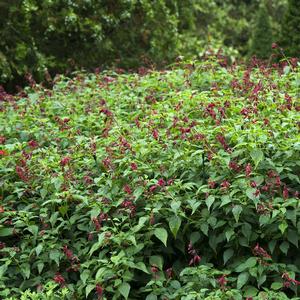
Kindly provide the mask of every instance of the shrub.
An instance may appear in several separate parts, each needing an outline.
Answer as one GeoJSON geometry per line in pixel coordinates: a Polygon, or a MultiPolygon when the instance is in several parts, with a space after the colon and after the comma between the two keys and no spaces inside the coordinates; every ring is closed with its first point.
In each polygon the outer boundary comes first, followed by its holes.
{"type": "Polygon", "coordinates": [[[0,295],[2,299],[20,298],[21,293],[29,289],[28,295],[51,288],[55,297],[63,287],[68,289],[67,299],[240,299],[247,297],[257,299],[290,299],[299,292],[299,178],[299,101],[297,94],[299,79],[299,67],[287,70],[282,64],[271,68],[238,66],[228,67],[220,53],[219,58],[179,65],[168,71],[140,70],[140,74],[120,74],[113,72],[90,74],[77,74],[75,78],[57,77],[52,91],[35,84],[20,95],[12,96],[1,90],[0,123],[0,237],[0,295]]]}
{"type": "Polygon", "coordinates": [[[288,8],[284,19],[282,23],[282,43],[288,55],[294,57],[299,57],[300,55],[300,30],[299,26],[300,18],[300,2],[296,0],[289,0],[288,3],[288,8]]]}
{"type": "Polygon", "coordinates": [[[256,21],[254,26],[252,38],[251,43],[251,49],[250,51],[251,55],[254,55],[262,59],[267,59],[270,55],[271,51],[271,47],[273,40],[272,35],[272,31],[269,14],[264,3],[262,3],[259,8],[256,21]]]}
{"type": "MultiPolygon", "coordinates": [[[[179,54],[178,50],[184,48],[183,33],[195,31],[195,15],[198,10],[194,1],[168,1],[164,0],[148,1],[129,1],[125,0],[109,1],[77,1],[61,0],[57,1],[37,0],[28,1],[18,0],[6,0],[1,2],[0,23],[0,44],[1,48],[0,57],[0,83],[17,82],[28,73],[33,73],[35,80],[44,79],[46,70],[53,74],[81,68],[93,68],[116,64],[122,67],[133,68],[145,64],[153,64],[162,65],[171,61],[179,54]]],[[[194,48],[190,48],[194,53],[198,50],[194,43],[194,48]]],[[[188,54],[186,49],[183,53],[188,54]]]]}

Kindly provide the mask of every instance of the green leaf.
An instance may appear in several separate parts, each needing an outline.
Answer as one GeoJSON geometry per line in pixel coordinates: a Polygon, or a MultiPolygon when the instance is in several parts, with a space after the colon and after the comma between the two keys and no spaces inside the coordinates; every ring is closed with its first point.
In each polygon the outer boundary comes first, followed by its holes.
{"type": "Polygon", "coordinates": [[[143,262],[139,262],[135,264],[134,267],[135,268],[140,270],[148,274],[149,274],[149,272],[146,267],[146,266],[143,262]]]}
{"type": "Polygon", "coordinates": [[[262,151],[259,149],[255,149],[250,152],[250,155],[255,164],[255,167],[257,167],[260,162],[264,159],[264,155],[262,151]]]}
{"type": "Polygon", "coordinates": [[[202,203],[198,200],[192,199],[194,200],[188,200],[188,202],[190,205],[192,209],[192,215],[194,214],[197,209],[201,204],[202,203]]]}
{"type": "Polygon", "coordinates": [[[235,232],[234,231],[233,229],[230,229],[226,231],[225,234],[227,241],[228,243],[229,241],[231,237],[232,236],[233,236],[235,232]]]}
{"type": "Polygon", "coordinates": [[[273,282],[271,285],[271,289],[276,290],[278,290],[282,288],[283,286],[282,282],[273,282]]]}
{"type": "Polygon", "coordinates": [[[86,286],[86,298],[87,298],[91,291],[95,289],[95,284],[90,284],[86,286]]]}
{"type": "Polygon", "coordinates": [[[102,232],[102,233],[98,235],[98,242],[94,243],[89,252],[89,257],[91,257],[94,252],[99,249],[102,244],[104,239],[105,239],[105,232],[102,232]]]}
{"type": "Polygon", "coordinates": [[[23,273],[23,277],[26,279],[28,279],[30,276],[31,270],[30,272],[30,267],[29,263],[25,263],[21,265],[21,272],[23,273]]]}
{"type": "Polygon", "coordinates": [[[250,286],[249,286],[245,288],[244,297],[255,297],[257,295],[258,291],[258,289],[254,287],[250,286]]]}
{"type": "Polygon", "coordinates": [[[90,275],[90,270],[86,269],[80,274],[80,278],[85,286],[86,282],[90,275]]]}
{"type": "Polygon", "coordinates": [[[13,235],[13,230],[15,229],[11,228],[6,228],[2,227],[1,229],[0,227],[0,237],[8,236],[13,235]]]}
{"type": "Polygon", "coordinates": [[[172,233],[174,237],[175,239],[177,235],[177,233],[181,225],[181,218],[178,216],[172,216],[169,220],[169,226],[172,233]]]}
{"type": "Polygon", "coordinates": [[[258,281],[258,287],[260,287],[266,280],[266,275],[262,275],[258,278],[257,283],[258,281]]]}
{"type": "Polygon", "coordinates": [[[286,255],[287,255],[289,247],[289,243],[285,241],[281,243],[279,247],[282,252],[286,255]]]}
{"type": "Polygon", "coordinates": [[[257,262],[257,258],[255,257],[252,257],[248,258],[244,264],[246,264],[244,265],[248,267],[246,268],[250,268],[249,269],[255,266],[256,266],[257,262]]]}
{"type": "Polygon", "coordinates": [[[222,207],[229,203],[231,203],[231,198],[227,195],[223,195],[221,198],[221,203],[220,207],[222,207]]]}
{"type": "Polygon", "coordinates": [[[168,234],[166,230],[167,229],[161,228],[156,228],[154,231],[154,235],[161,241],[162,241],[165,246],[167,246],[167,242],[168,234]]]}
{"type": "Polygon", "coordinates": [[[157,300],[157,296],[156,295],[151,293],[152,294],[147,295],[146,299],[144,300],[157,300]]]}
{"type": "Polygon", "coordinates": [[[269,242],[268,246],[270,250],[271,254],[273,253],[277,242],[276,240],[273,240],[269,242]]]}
{"type": "Polygon", "coordinates": [[[149,260],[149,262],[151,266],[155,265],[156,266],[161,270],[163,269],[163,258],[161,256],[155,255],[153,256],[151,256],[149,260]]]}
{"type": "Polygon", "coordinates": [[[46,189],[41,189],[40,192],[42,199],[46,199],[45,198],[47,194],[48,193],[46,189]]]}
{"type": "Polygon", "coordinates": [[[31,232],[35,237],[37,236],[38,232],[39,229],[37,225],[31,225],[27,227],[27,230],[31,232]]]}
{"type": "Polygon", "coordinates": [[[189,239],[192,244],[194,244],[199,240],[201,236],[199,232],[197,230],[196,232],[192,232],[189,239]]]}
{"type": "Polygon", "coordinates": [[[229,250],[228,248],[225,252],[224,250],[223,256],[224,264],[225,265],[229,259],[233,256],[234,252],[235,251],[231,248],[229,250]]]}
{"type": "Polygon", "coordinates": [[[211,195],[207,197],[205,201],[206,204],[208,208],[209,211],[211,206],[214,202],[215,200],[215,197],[211,195]]]}
{"type": "Polygon", "coordinates": [[[2,277],[6,271],[7,271],[8,267],[6,264],[2,264],[4,265],[0,266],[0,278],[2,278],[2,277]]]}
{"type": "Polygon", "coordinates": [[[249,199],[254,200],[258,199],[257,198],[255,195],[256,189],[254,188],[249,188],[247,189],[246,190],[246,195],[247,195],[249,199]]]}
{"type": "Polygon", "coordinates": [[[43,246],[44,245],[40,244],[35,248],[36,254],[38,257],[41,252],[43,248],[43,246]]]}
{"type": "Polygon", "coordinates": [[[241,289],[246,283],[247,282],[249,277],[249,273],[248,272],[244,272],[240,274],[239,275],[237,279],[237,289],[241,289]]]}
{"type": "Polygon", "coordinates": [[[37,265],[39,275],[40,274],[41,274],[42,271],[44,267],[44,263],[43,262],[39,262],[37,265]]]}
{"type": "Polygon", "coordinates": [[[288,230],[288,236],[287,234],[288,241],[295,245],[298,249],[298,246],[299,236],[297,232],[293,230],[288,230]]]}
{"type": "Polygon", "coordinates": [[[203,222],[200,226],[201,231],[207,236],[208,235],[208,231],[209,227],[208,224],[204,223],[203,222]]]}
{"type": "Polygon", "coordinates": [[[240,221],[239,220],[240,215],[242,211],[242,206],[240,205],[235,205],[233,209],[232,208],[232,212],[234,216],[236,222],[240,221]]]}
{"type": "Polygon", "coordinates": [[[128,282],[123,282],[118,288],[118,290],[125,299],[128,299],[128,297],[130,290],[130,284],[126,283],[128,282]]]}
{"type": "Polygon", "coordinates": [[[59,261],[61,256],[61,252],[57,250],[53,249],[54,250],[50,250],[49,257],[51,260],[55,261],[58,266],[59,266],[59,261]]]}
{"type": "Polygon", "coordinates": [[[288,224],[285,222],[284,222],[280,224],[279,227],[280,230],[283,235],[285,231],[288,227],[288,224]]]}

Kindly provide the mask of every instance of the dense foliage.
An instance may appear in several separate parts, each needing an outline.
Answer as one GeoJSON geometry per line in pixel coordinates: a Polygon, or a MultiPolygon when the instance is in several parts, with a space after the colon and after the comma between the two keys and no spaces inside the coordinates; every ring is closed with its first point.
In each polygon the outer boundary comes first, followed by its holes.
{"type": "Polygon", "coordinates": [[[288,8],[283,22],[282,31],[282,43],[284,47],[286,47],[288,55],[298,57],[300,56],[300,2],[296,0],[289,0],[288,3],[288,8]]]}
{"type": "Polygon", "coordinates": [[[258,12],[257,18],[253,32],[252,42],[251,47],[251,54],[258,57],[263,59],[267,59],[270,55],[270,51],[272,43],[273,43],[272,30],[270,22],[270,19],[266,8],[264,4],[262,4],[258,12]]]}
{"type": "MultiPolygon", "coordinates": [[[[142,65],[150,65],[163,66],[173,61],[179,54],[188,57],[199,56],[207,50],[208,45],[216,49],[221,47],[231,54],[247,57],[252,53],[251,40],[257,38],[252,34],[258,26],[256,19],[261,1],[253,0],[189,0],[185,1],[175,0],[118,0],[114,1],[82,0],[0,0],[0,84],[5,84],[6,88],[14,89],[16,84],[24,84],[24,77],[30,72],[37,81],[49,81],[49,77],[58,73],[63,73],[82,68],[93,70],[98,67],[104,68],[114,65],[126,68],[135,68],[142,65]]],[[[298,1],[292,1],[286,17],[287,22],[283,20],[287,7],[287,0],[264,0],[270,20],[274,42],[281,40],[282,25],[286,26],[283,34],[287,38],[284,47],[288,49],[291,43],[291,55],[298,56],[296,49],[300,34],[298,23],[299,6],[298,1]]],[[[271,53],[268,42],[265,47],[262,59],[271,53]]],[[[256,54],[261,55],[259,50],[256,54]]]]}
{"type": "Polygon", "coordinates": [[[122,74],[123,71],[91,74],[79,74],[73,79],[57,76],[52,91],[34,84],[19,95],[12,96],[1,90],[0,115],[0,238],[0,299],[20,299],[21,292],[26,290],[21,299],[214,299],[297,299],[300,281],[299,237],[300,231],[299,186],[300,158],[299,125],[300,70],[295,61],[267,67],[253,60],[253,66],[238,66],[226,67],[226,62],[220,54],[217,59],[212,58],[200,63],[181,64],[168,71],[140,70],[140,74],[122,74]]]}

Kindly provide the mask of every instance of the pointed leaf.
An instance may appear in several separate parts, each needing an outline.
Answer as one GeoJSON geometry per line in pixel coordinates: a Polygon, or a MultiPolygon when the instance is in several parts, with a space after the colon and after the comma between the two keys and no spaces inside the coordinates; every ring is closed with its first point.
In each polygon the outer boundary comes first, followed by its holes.
{"type": "Polygon", "coordinates": [[[154,231],[154,235],[161,241],[162,241],[165,246],[167,246],[167,240],[168,234],[166,230],[167,229],[161,228],[156,228],[154,231]]]}

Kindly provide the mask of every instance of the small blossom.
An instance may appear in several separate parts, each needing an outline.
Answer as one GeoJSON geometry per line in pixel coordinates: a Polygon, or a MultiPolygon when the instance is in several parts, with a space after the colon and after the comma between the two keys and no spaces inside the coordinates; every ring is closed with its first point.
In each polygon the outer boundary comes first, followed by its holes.
{"type": "Polygon", "coordinates": [[[226,275],[222,275],[222,276],[217,279],[219,280],[217,280],[222,290],[223,289],[224,289],[227,283],[226,275]]]}
{"type": "Polygon", "coordinates": [[[250,164],[249,163],[246,165],[245,172],[246,177],[249,177],[252,172],[252,169],[250,164]]]}
{"type": "Polygon", "coordinates": [[[166,271],[167,278],[169,278],[169,279],[173,277],[173,269],[172,268],[168,268],[166,271]]]}
{"type": "Polygon", "coordinates": [[[165,179],[163,179],[162,178],[158,180],[157,184],[162,187],[163,186],[167,183],[163,180],[165,179]]]}
{"type": "Polygon", "coordinates": [[[158,270],[157,266],[153,265],[152,267],[151,265],[151,272],[153,273],[157,273],[158,271],[158,270]]]}
{"type": "Polygon", "coordinates": [[[156,129],[154,129],[152,133],[153,138],[156,140],[158,140],[159,136],[158,130],[156,129]]]}
{"type": "Polygon", "coordinates": [[[271,256],[261,247],[260,247],[258,243],[257,243],[253,250],[253,252],[255,256],[259,256],[263,258],[271,258],[271,256]]]}
{"type": "Polygon", "coordinates": [[[228,189],[230,187],[230,183],[226,180],[222,182],[221,185],[221,189],[224,190],[228,189]]]}
{"type": "Polygon", "coordinates": [[[0,150],[0,156],[4,156],[8,154],[7,153],[5,150],[0,150]]]}
{"type": "Polygon", "coordinates": [[[38,147],[38,143],[34,140],[30,140],[28,143],[28,146],[32,148],[34,148],[38,147]]]}
{"type": "Polygon", "coordinates": [[[137,164],[135,163],[131,163],[130,166],[133,171],[137,170],[137,164]]]}
{"type": "Polygon", "coordinates": [[[208,180],[208,185],[210,189],[214,189],[216,186],[216,182],[211,180],[208,180]]]}
{"type": "Polygon", "coordinates": [[[152,185],[149,190],[151,191],[149,192],[154,192],[158,186],[156,185],[152,185]]]}
{"type": "Polygon", "coordinates": [[[103,288],[100,284],[96,284],[96,287],[95,287],[98,298],[99,299],[101,299],[103,295],[103,288]]]}
{"type": "Polygon", "coordinates": [[[69,164],[71,160],[72,159],[68,156],[67,156],[63,158],[62,158],[60,162],[60,165],[63,167],[69,164]]]}
{"type": "Polygon", "coordinates": [[[54,281],[62,286],[66,285],[65,284],[65,280],[63,276],[58,272],[57,272],[53,279],[54,279],[54,281]]]}
{"type": "Polygon", "coordinates": [[[257,187],[257,185],[255,181],[251,181],[250,186],[253,188],[257,187]]]}
{"type": "Polygon", "coordinates": [[[129,185],[126,184],[123,189],[125,193],[126,192],[128,194],[132,194],[132,191],[129,185]]]}

